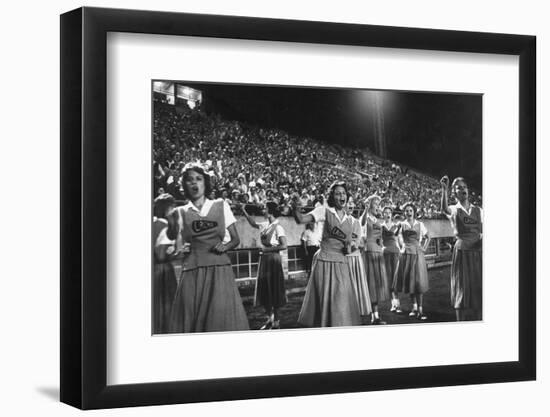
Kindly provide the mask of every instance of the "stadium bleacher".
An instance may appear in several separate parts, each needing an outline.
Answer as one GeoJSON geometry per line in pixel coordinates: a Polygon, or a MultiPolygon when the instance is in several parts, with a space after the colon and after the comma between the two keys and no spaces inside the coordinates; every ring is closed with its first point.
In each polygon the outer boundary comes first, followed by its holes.
{"type": "MultiPolygon", "coordinates": [[[[153,153],[154,193],[169,192],[180,202],[185,202],[181,184],[181,170],[186,163],[198,161],[208,166],[214,186],[212,197],[227,199],[235,213],[239,215],[240,203],[248,203],[251,215],[267,201],[275,201],[281,206],[283,214],[289,214],[290,197],[295,193],[299,194],[302,207],[311,208],[321,201],[330,184],[336,180],[344,180],[349,184],[351,193],[350,206],[356,214],[363,210],[365,198],[375,193],[382,197],[382,205],[390,204],[398,209],[407,202],[412,202],[418,207],[418,218],[440,218],[439,205],[441,195],[439,179],[393,161],[379,158],[367,148],[351,148],[306,137],[297,137],[279,129],[267,129],[235,121],[227,120],[218,115],[210,115],[198,108],[192,109],[182,106],[177,107],[155,100],[154,105],[153,153]]],[[[481,196],[472,189],[471,194],[474,203],[481,204],[481,196]]]]}

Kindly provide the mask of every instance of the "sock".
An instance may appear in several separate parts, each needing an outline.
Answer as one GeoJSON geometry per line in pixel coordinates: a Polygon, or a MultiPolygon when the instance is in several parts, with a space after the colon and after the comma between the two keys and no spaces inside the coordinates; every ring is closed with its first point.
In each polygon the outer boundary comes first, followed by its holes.
{"type": "Polygon", "coordinates": [[[375,319],[378,319],[379,318],[379,314],[378,311],[375,311],[374,314],[375,319]]]}

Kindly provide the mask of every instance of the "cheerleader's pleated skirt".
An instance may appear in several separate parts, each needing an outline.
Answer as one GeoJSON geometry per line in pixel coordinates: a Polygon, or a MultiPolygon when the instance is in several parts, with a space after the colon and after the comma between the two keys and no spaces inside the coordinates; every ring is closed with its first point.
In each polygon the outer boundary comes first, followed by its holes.
{"type": "Polygon", "coordinates": [[[364,266],[362,257],[358,255],[356,256],[346,256],[350,273],[351,283],[357,298],[359,307],[360,313],[363,316],[370,314],[372,310],[368,285],[366,277],[366,272],[364,266]]]}
{"type": "Polygon", "coordinates": [[[452,260],[450,285],[451,293],[451,304],[454,308],[473,309],[481,310],[482,306],[482,251],[476,251],[460,250],[455,248],[453,252],[452,260]]]}
{"type": "Polygon", "coordinates": [[[183,271],[176,292],[170,318],[170,333],[176,333],[225,331],[240,330],[248,330],[249,326],[247,318],[237,286],[231,265],[217,265],[211,266],[199,267],[189,271],[183,271]]]}
{"type": "Polygon", "coordinates": [[[321,260],[317,255],[314,260],[298,321],[302,326],[313,327],[352,326],[361,324],[360,312],[358,302],[351,281],[348,264],[344,262],[336,262],[321,260]]]}
{"type": "Polygon", "coordinates": [[[422,294],[428,291],[429,287],[428,274],[426,261],[423,253],[419,252],[416,254],[410,254],[406,253],[402,254],[400,258],[397,276],[394,282],[394,287],[395,291],[410,294],[422,294]]]}
{"type": "Polygon", "coordinates": [[[367,279],[371,301],[373,303],[377,303],[391,298],[391,283],[388,277],[385,266],[385,261],[382,252],[375,252],[367,251],[364,256],[367,279]]]}
{"type": "Polygon", "coordinates": [[[388,279],[391,284],[391,288],[395,288],[394,286],[397,278],[398,270],[399,263],[400,253],[384,252],[383,253],[385,264],[386,271],[388,279]]]}

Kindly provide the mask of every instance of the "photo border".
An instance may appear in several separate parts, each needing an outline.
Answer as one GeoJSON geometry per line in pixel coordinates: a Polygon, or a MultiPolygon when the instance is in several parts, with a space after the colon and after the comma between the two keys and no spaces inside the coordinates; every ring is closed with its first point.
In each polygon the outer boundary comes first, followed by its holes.
{"type": "Polygon", "coordinates": [[[85,7],[61,15],[61,251],[61,353],[61,401],[82,409],[91,409],[321,394],[534,380],[536,376],[536,70],[536,38],[532,36],[274,19],[94,8],[85,7]],[[318,373],[116,385],[106,385],[107,365],[107,113],[106,41],[108,32],[119,32],[343,45],[515,55],[519,56],[519,216],[521,223],[519,230],[518,313],[519,361],[506,362],[318,373]]]}

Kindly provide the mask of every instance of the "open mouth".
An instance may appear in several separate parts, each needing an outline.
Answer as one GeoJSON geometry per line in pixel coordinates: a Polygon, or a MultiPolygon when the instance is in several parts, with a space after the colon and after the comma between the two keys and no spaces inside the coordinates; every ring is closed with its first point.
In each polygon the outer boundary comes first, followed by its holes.
{"type": "Polygon", "coordinates": [[[191,186],[191,192],[195,194],[196,193],[199,191],[199,187],[197,186],[191,186]]]}

